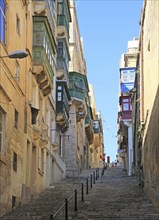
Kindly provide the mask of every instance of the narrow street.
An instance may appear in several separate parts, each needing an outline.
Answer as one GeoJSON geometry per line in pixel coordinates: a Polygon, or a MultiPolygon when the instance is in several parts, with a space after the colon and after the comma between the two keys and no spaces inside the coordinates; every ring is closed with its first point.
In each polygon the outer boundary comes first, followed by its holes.
{"type": "Polygon", "coordinates": [[[105,172],[104,176],[100,178],[93,188],[90,193],[86,198],[84,204],[81,206],[76,218],[74,216],[72,219],[98,220],[109,219],[114,219],[135,220],[139,219],[144,220],[155,220],[159,219],[159,213],[152,204],[146,196],[143,190],[139,184],[138,180],[135,176],[131,177],[127,176],[126,172],[122,170],[122,166],[118,167],[114,167],[110,168],[105,172]]]}
{"type": "MultiPolygon", "coordinates": [[[[159,219],[159,213],[145,195],[141,187],[138,183],[138,179],[134,176],[129,178],[124,170],[123,172],[122,165],[117,167],[112,167],[107,169],[103,176],[101,176],[101,168],[99,171],[99,178],[93,181],[92,188],[89,180],[88,189],[88,194],[86,194],[86,189],[84,186],[84,200],[82,203],[81,201],[79,193],[77,205],[77,212],[74,211],[74,197],[69,201],[68,210],[68,220],[72,219],[77,220],[77,219],[86,220],[101,220],[106,219],[115,220],[119,219],[130,220],[135,220],[139,219],[144,220],[155,220],[159,219]]],[[[73,194],[75,189],[78,189],[82,182],[85,186],[86,179],[96,170],[91,169],[84,172],[79,177],[73,178],[68,178],[55,185],[51,188],[42,193],[39,197],[36,198],[31,202],[14,210],[9,214],[4,217],[1,217],[0,220],[50,220],[50,214],[54,214],[60,207],[64,203],[65,199],[70,197],[71,194],[73,194]]],[[[65,213],[61,211],[54,219],[65,220],[65,213]]]]}

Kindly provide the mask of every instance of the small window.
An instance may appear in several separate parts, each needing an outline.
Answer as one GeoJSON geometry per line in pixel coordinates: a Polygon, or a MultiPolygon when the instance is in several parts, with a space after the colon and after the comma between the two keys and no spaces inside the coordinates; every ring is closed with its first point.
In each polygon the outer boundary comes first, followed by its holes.
{"type": "Polygon", "coordinates": [[[33,107],[31,107],[32,120],[32,124],[37,124],[37,120],[39,109],[37,109],[33,107]]]}
{"type": "Polygon", "coordinates": [[[17,171],[17,155],[14,151],[13,153],[13,170],[16,171],[17,171]]]}
{"type": "Polygon", "coordinates": [[[16,197],[14,196],[12,196],[12,209],[15,209],[16,203],[16,197]]]}
{"type": "Polygon", "coordinates": [[[129,102],[129,99],[123,99],[124,104],[126,101],[126,103],[129,102]]]}
{"type": "Polygon", "coordinates": [[[5,133],[5,115],[6,115],[2,108],[0,106],[0,152],[3,152],[4,148],[5,133]]]}
{"type": "Polygon", "coordinates": [[[57,97],[57,101],[62,101],[62,93],[60,92],[58,92],[57,97]]]}
{"type": "Polygon", "coordinates": [[[18,126],[18,113],[16,109],[15,108],[15,113],[14,122],[14,126],[17,130],[18,126]]]}
{"type": "Polygon", "coordinates": [[[58,90],[62,90],[62,86],[58,86],[58,90]]]}
{"type": "Polygon", "coordinates": [[[127,82],[128,80],[128,76],[123,75],[122,78],[123,83],[124,82],[127,82]]]}
{"type": "Polygon", "coordinates": [[[62,15],[63,13],[63,3],[62,2],[58,2],[57,8],[58,14],[58,15],[62,15]]]}
{"type": "Polygon", "coordinates": [[[58,42],[58,47],[63,47],[63,42],[61,41],[58,42]]]}
{"type": "Polygon", "coordinates": [[[129,104],[128,103],[124,103],[123,106],[123,111],[128,111],[129,109],[129,104]]]}
{"type": "Polygon", "coordinates": [[[64,49],[63,42],[59,41],[61,42],[58,42],[58,58],[64,58],[63,53],[64,55],[63,47],[64,49]]]}
{"type": "Polygon", "coordinates": [[[130,97],[126,98],[123,98],[122,101],[122,110],[125,111],[131,111],[132,110],[131,99],[130,97]]]}
{"type": "Polygon", "coordinates": [[[63,58],[63,48],[58,48],[58,58],[63,58]]]}
{"type": "Polygon", "coordinates": [[[127,70],[124,70],[121,72],[126,73],[127,73],[127,70]]]}
{"type": "Polygon", "coordinates": [[[130,77],[130,81],[133,82],[134,82],[134,76],[135,78],[134,74],[131,74],[130,77]]]}
{"type": "Polygon", "coordinates": [[[94,121],[93,123],[93,127],[94,133],[99,133],[99,122],[98,121],[94,121]]]}
{"type": "Polygon", "coordinates": [[[19,36],[20,36],[20,20],[18,15],[16,13],[16,31],[19,36]]]}

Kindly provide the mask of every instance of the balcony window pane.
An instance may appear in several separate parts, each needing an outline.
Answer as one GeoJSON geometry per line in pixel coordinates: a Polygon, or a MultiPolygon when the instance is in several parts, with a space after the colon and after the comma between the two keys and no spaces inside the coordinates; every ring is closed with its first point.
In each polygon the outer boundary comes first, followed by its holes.
{"type": "Polygon", "coordinates": [[[124,103],[123,106],[123,111],[128,111],[129,109],[129,104],[128,103],[124,103]]]}
{"type": "Polygon", "coordinates": [[[33,42],[34,46],[39,46],[43,45],[42,41],[43,43],[43,37],[41,33],[42,32],[35,32],[33,38],[33,42]]]}
{"type": "Polygon", "coordinates": [[[13,153],[13,170],[16,171],[17,171],[17,155],[14,151],[13,153]]]}
{"type": "Polygon", "coordinates": [[[58,95],[57,99],[58,101],[62,101],[62,93],[61,92],[58,92],[57,96],[58,95]]]}
{"type": "Polygon", "coordinates": [[[129,101],[129,99],[123,99],[124,104],[125,103],[128,103],[129,101]]]}
{"type": "Polygon", "coordinates": [[[62,86],[58,86],[58,90],[62,90],[62,86]]]}
{"type": "Polygon", "coordinates": [[[58,15],[62,15],[63,13],[63,3],[58,3],[58,7],[57,5],[58,9],[57,8],[58,11],[58,15]]]}
{"type": "Polygon", "coordinates": [[[53,18],[54,12],[54,0],[49,0],[48,3],[49,1],[49,5],[52,16],[53,18]]]}

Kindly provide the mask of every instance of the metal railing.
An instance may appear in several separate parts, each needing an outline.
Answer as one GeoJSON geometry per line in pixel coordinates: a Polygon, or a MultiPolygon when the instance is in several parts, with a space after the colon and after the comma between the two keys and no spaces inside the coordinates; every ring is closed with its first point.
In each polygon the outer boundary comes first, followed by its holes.
{"type": "Polygon", "coordinates": [[[57,215],[61,212],[64,211],[65,215],[64,213],[65,217],[64,215],[64,220],[68,220],[68,204],[74,197],[74,212],[77,212],[78,210],[78,194],[80,191],[81,195],[81,202],[85,201],[84,200],[84,194],[88,195],[89,193],[89,185],[91,189],[92,187],[93,189],[93,183],[94,185],[97,179],[98,181],[99,175],[99,168],[96,168],[96,170],[92,172],[94,173],[89,176],[91,177],[87,177],[86,180],[85,184],[83,183],[81,183],[81,186],[77,189],[74,190],[74,193],[71,194],[69,198],[66,198],[64,203],[62,205],[55,213],[50,215],[50,220],[55,220],[57,215]],[[84,191],[84,186],[85,188],[85,194],[84,191]]]}

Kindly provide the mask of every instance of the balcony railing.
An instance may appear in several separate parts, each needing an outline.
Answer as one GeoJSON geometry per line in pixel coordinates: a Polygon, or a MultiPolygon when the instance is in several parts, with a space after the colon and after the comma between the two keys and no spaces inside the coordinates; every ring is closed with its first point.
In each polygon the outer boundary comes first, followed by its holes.
{"type": "Polygon", "coordinates": [[[40,65],[42,64],[45,68],[49,75],[52,82],[53,76],[56,70],[55,59],[56,47],[55,43],[55,39],[53,35],[51,34],[50,27],[48,24],[48,19],[45,17],[47,16],[34,16],[33,19],[33,57],[34,65],[40,65]]]}

